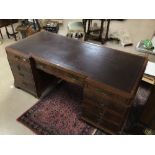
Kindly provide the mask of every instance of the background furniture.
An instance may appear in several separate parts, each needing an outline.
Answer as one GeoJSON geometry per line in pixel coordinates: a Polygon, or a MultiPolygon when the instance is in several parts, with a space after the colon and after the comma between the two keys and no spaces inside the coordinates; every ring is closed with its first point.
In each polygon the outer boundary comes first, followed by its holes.
{"type": "Polygon", "coordinates": [[[132,101],[135,96],[138,86],[143,74],[147,62],[146,58],[134,55],[111,49],[87,43],[83,43],[49,32],[44,31],[17,43],[6,47],[8,59],[15,81],[15,86],[27,91],[36,96],[40,97],[43,91],[43,87],[48,80],[43,80],[45,75],[52,75],[52,76],[80,86],[83,88],[83,100],[81,109],[82,111],[81,119],[86,121],[110,134],[120,134],[122,132],[132,105],[132,101]]]}
{"type": "Polygon", "coordinates": [[[68,27],[67,25],[68,31],[67,36],[72,38],[73,36],[80,39],[81,38],[84,36],[84,27],[82,22],[72,22],[68,23],[68,27]]]}
{"type": "Polygon", "coordinates": [[[110,22],[112,20],[108,19],[98,19],[99,22],[100,20],[100,27],[96,29],[94,29],[92,24],[94,20],[97,20],[95,19],[83,19],[84,29],[85,35],[85,39],[84,39],[85,41],[89,39],[91,39],[99,41],[103,44],[107,41],[108,41],[108,36],[110,24],[110,22]],[[105,35],[103,38],[103,31],[105,35]],[[104,26],[105,24],[105,28],[104,26]]]}
{"type": "Polygon", "coordinates": [[[0,28],[0,33],[2,40],[3,38],[3,36],[0,28]]]}
{"type": "MultiPolygon", "coordinates": [[[[16,40],[17,40],[16,36],[17,32],[15,32],[13,25],[13,24],[18,22],[18,20],[16,19],[0,19],[0,28],[5,27],[6,33],[9,39],[12,35],[15,39],[16,40]],[[12,29],[12,33],[9,33],[7,26],[9,26],[10,25],[12,29]]],[[[0,33],[3,40],[3,36],[0,29],[0,33]]]]}
{"type": "Polygon", "coordinates": [[[22,38],[25,38],[35,33],[40,31],[41,29],[40,25],[38,21],[38,19],[34,19],[30,21],[27,19],[24,19],[20,20],[20,26],[19,24],[16,28],[16,31],[21,33],[22,38]]]}
{"type": "Polygon", "coordinates": [[[59,29],[59,23],[55,22],[52,22],[50,23],[45,26],[43,26],[43,29],[50,32],[57,33],[58,33],[59,29]]]}

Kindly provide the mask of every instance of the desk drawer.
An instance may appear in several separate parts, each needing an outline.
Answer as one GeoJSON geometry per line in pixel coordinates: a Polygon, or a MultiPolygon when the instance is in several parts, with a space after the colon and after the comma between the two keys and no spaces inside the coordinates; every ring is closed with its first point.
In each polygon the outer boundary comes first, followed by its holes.
{"type": "Polygon", "coordinates": [[[34,79],[32,71],[30,62],[29,58],[22,55],[9,52],[7,52],[7,55],[11,70],[12,70],[12,73],[14,77],[14,84],[16,87],[26,91],[36,96],[37,96],[36,88],[34,79]]]}
{"type": "Polygon", "coordinates": [[[82,110],[83,109],[88,112],[92,113],[98,118],[106,120],[112,123],[113,124],[120,126],[123,122],[125,114],[119,113],[114,109],[109,108],[110,103],[111,104],[108,100],[107,102],[105,99],[103,103],[95,103],[88,99],[84,99],[82,106],[82,110]]]}
{"type": "Polygon", "coordinates": [[[107,98],[103,96],[97,95],[94,94],[94,97],[92,93],[90,96],[89,92],[87,95],[87,92],[84,92],[84,98],[89,100],[96,106],[100,106],[100,108],[106,105],[109,109],[114,111],[122,115],[124,115],[129,107],[130,106],[123,105],[125,104],[118,103],[111,99],[107,98]]]}
{"type": "Polygon", "coordinates": [[[69,82],[77,84],[81,86],[84,85],[84,81],[85,77],[84,76],[80,76],[74,73],[71,73],[71,72],[67,70],[67,71],[61,68],[58,68],[57,66],[41,63],[43,62],[36,62],[36,66],[37,68],[46,72],[60,78],[65,80],[69,82]]]}
{"type": "Polygon", "coordinates": [[[113,101],[117,103],[119,103],[125,106],[129,106],[129,99],[126,98],[115,94],[115,93],[110,92],[106,90],[90,86],[91,85],[86,85],[84,89],[84,95],[91,99],[96,101],[96,100],[100,102],[100,100],[105,99],[105,98],[109,100],[113,101]]]}
{"type": "Polygon", "coordinates": [[[33,81],[26,81],[22,79],[18,80],[20,79],[16,80],[18,79],[15,79],[15,83],[14,83],[17,88],[20,88],[27,91],[28,92],[32,94],[37,95],[35,87],[35,83],[34,85],[33,81]]]}
{"type": "Polygon", "coordinates": [[[12,64],[14,65],[10,65],[12,72],[14,75],[14,76],[18,75],[23,77],[27,79],[27,80],[31,79],[29,80],[33,79],[32,70],[31,69],[24,66],[22,66],[19,64],[12,64]]]}
{"type": "Polygon", "coordinates": [[[15,53],[11,52],[8,52],[7,50],[7,58],[10,60],[18,62],[23,62],[25,64],[26,63],[30,63],[29,58],[27,56],[15,53]]]}
{"type": "Polygon", "coordinates": [[[99,128],[104,130],[105,129],[112,132],[113,133],[119,133],[120,129],[121,131],[121,126],[113,123],[108,120],[104,119],[105,118],[98,117],[92,113],[93,112],[83,110],[82,117],[83,119],[91,123],[95,126],[99,127],[99,128]]]}

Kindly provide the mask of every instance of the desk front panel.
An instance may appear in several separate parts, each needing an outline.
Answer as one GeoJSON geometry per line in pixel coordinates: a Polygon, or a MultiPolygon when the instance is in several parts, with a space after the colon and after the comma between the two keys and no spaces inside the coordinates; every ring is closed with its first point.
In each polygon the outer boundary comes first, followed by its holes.
{"type": "Polygon", "coordinates": [[[11,51],[7,51],[7,56],[12,73],[14,77],[14,83],[15,87],[19,88],[26,91],[35,96],[38,96],[37,93],[36,85],[34,75],[32,71],[32,68],[30,60],[28,56],[26,55],[24,55],[20,53],[15,52],[15,53],[11,51]]]}
{"type": "Polygon", "coordinates": [[[38,59],[36,59],[35,62],[36,64],[36,68],[46,72],[62,79],[75,84],[82,86],[84,86],[84,84],[86,76],[82,75],[80,75],[71,71],[67,70],[64,68],[62,68],[54,64],[47,64],[47,63],[42,61],[38,59]]]}

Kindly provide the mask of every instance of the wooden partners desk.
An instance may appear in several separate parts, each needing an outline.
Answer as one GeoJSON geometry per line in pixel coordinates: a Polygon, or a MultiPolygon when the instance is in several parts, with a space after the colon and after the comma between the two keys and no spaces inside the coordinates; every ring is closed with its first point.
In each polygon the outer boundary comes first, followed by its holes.
{"type": "Polygon", "coordinates": [[[35,96],[40,97],[42,93],[43,87],[46,80],[42,80],[42,75],[40,71],[43,71],[50,74],[72,83],[77,84],[83,87],[83,100],[81,110],[82,110],[82,114],[81,118],[91,124],[111,134],[120,134],[126,121],[132,105],[132,101],[135,96],[139,83],[142,78],[147,62],[146,58],[111,49],[88,43],[84,43],[77,40],[71,39],[52,33],[43,31],[7,47],[6,48],[8,59],[15,81],[15,86],[27,91],[35,96]]]}

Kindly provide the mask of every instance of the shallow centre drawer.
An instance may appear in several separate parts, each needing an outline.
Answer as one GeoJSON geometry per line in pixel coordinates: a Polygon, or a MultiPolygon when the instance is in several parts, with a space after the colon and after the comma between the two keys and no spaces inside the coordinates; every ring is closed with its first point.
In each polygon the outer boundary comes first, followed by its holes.
{"type": "Polygon", "coordinates": [[[43,62],[36,61],[36,68],[44,71],[45,72],[46,72],[60,78],[69,82],[77,84],[81,86],[85,85],[84,84],[84,82],[85,76],[80,75],[75,73],[72,73],[72,72],[59,67],[55,65],[42,63],[43,62]]]}

